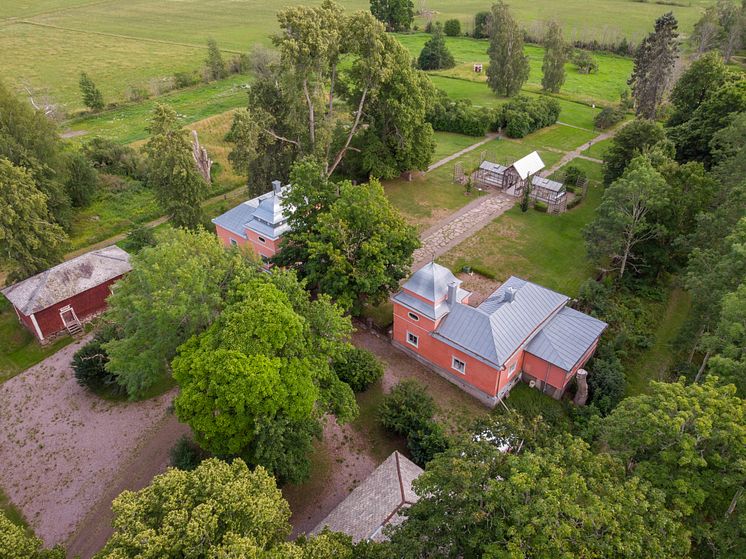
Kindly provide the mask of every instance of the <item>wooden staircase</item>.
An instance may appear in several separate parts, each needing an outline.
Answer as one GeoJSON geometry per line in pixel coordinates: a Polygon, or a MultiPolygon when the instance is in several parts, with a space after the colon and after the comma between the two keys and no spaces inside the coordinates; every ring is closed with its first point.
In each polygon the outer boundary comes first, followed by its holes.
{"type": "Polygon", "coordinates": [[[67,331],[72,337],[78,337],[84,333],[84,329],[74,310],[69,306],[60,309],[60,316],[67,331]]]}

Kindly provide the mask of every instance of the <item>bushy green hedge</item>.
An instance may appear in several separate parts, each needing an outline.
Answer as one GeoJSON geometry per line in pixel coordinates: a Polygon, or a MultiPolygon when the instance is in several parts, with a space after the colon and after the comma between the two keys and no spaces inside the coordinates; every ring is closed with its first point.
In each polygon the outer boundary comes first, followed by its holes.
{"type": "Polygon", "coordinates": [[[485,107],[474,107],[470,100],[450,100],[445,92],[439,90],[436,102],[426,118],[432,125],[434,130],[457,133],[477,137],[484,136],[495,118],[495,111],[485,107]]]}
{"type": "Polygon", "coordinates": [[[384,368],[380,361],[369,351],[355,347],[351,347],[340,360],[335,362],[333,366],[334,370],[340,379],[348,384],[354,392],[360,392],[365,390],[372,384],[382,378],[384,372],[384,368]]]}
{"type": "Polygon", "coordinates": [[[450,19],[445,22],[444,27],[444,31],[447,36],[455,37],[461,35],[461,22],[457,19],[450,19]]]}
{"type": "Polygon", "coordinates": [[[116,381],[116,376],[105,369],[109,359],[107,354],[102,345],[115,337],[115,330],[113,326],[105,326],[95,337],[75,353],[72,360],[72,366],[76,380],[79,385],[96,393],[116,396],[123,395],[122,387],[116,381]]]}
{"type": "Polygon", "coordinates": [[[539,129],[556,123],[561,110],[558,100],[548,97],[530,97],[519,95],[501,107],[494,126],[503,130],[509,138],[521,138],[539,129]]]}
{"type": "Polygon", "coordinates": [[[585,171],[576,165],[571,164],[566,166],[563,174],[566,185],[573,185],[577,186],[582,182],[587,179],[587,175],[585,171]]]}

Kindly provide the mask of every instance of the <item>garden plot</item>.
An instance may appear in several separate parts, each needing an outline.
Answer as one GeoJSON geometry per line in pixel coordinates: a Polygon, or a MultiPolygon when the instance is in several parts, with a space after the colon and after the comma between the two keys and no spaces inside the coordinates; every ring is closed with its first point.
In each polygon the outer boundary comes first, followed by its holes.
{"type": "MultiPolygon", "coordinates": [[[[73,354],[87,339],[67,347],[0,386],[0,485],[13,503],[21,510],[29,524],[46,545],[62,544],[70,537],[89,512],[111,488],[118,485],[124,471],[134,465],[141,442],[155,433],[163,420],[168,418],[168,408],[174,395],[174,391],[144,402],[113,402],[102,400],[83,389],[75,381],[70,363],[73,354]]],[[[165,466],[170,446],[164,445],[162,455],[147,465],[157,472],[165,466]]],[[[108,519],[98,517],[97,522],[106,524],[108,519]]]]}

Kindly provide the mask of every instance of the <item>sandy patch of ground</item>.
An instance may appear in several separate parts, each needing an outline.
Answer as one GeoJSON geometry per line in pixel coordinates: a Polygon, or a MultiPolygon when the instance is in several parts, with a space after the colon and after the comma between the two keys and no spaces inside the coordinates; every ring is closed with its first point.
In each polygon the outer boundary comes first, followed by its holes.
{"type": "MultiPolygon", "coordinates": [[[[136,464],[143,441],[149,441],[169,416],[168,408],[175,391],[147,401],[133,403],[109,402],[98,398],[77,385],[70,364],[73,353],[86,342],[86,338],[69,346],[0,386],[0,484],[14,504],[20,509],[38,536],[49,546],[67,541],[90,512],[104,501],[103,510],[107,510],[119,487],[127,487],[132,471],[122,466],[136,464]]],[[[170,446],[164,447],[149,466],[160,468],[170,446]]],[[[91,525],[110,525],[110,517],[89,518],[91,525]]]]}

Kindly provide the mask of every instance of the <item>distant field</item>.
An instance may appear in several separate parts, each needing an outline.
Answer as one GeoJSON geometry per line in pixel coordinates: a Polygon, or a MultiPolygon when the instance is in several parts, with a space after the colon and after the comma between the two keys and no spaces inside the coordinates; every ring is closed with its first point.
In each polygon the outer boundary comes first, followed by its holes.
{"type": "MultiPolygon", "coordinates": [[[[198,68],[205,56],[205,42],[213,36],[227,53],[247,51],[257,42],[268,43],[269,37],[276,29],[276,11],[284,6],[303,2],[313,4],[319,0],[212,0],[208,2],[193,0],[130,0],[126,2],[115,0],[3,0],[0,4],[0,48],[4,78],[17,88],[23,83],[47,90],[54,99],[74,110],[81,108],[76,80],[81,69],[88,72],[109,100],[120,100],[127,85],[141,83],[182,70],[198,68]]],[[[566,38],[585,37],[610,40],[624,36],[636,42],[650,30],[656,17],[670,9],[678,16],[683,33],[688,33],[703,7],[714,0],[692,0],[687,7],[672,7],[629,0],[514,0],[509,4],[520,25],[530,29],[550,17],[564,24],[566,38]]],[[[436,12],[436,19],[460,18],[468,31],[476,11],[489,9],[489,0],[465,0],[455,3],[444,0],[427,0],[425,7],[436,12]]],[[[341,0],[341,4],[349,10],[369,8],[368,0],[341,0]]],[[[594,96],[603,96],[603,92],[588,92],[594,96]]],[[[424,19],[418,18],[418,25],[423,26],[424,19]]]]}
{"type": "MultiPolygon", "coordinates": [[[[626,82],[632,70],[633,64],[631,59],[604,53],[592,53],[599,65],[599,72],[592,74],[580,74],[572,63],[566,64],[566,80],[561,91],[562,95],[591,103],[617,102],[621,91],[627,88],[626,82]]],[[[486,66],[488,62],[487,50],[488,40],[478,40],[465,37],[448,37],[446,42],[457,63],[455,68],[436,72],[432,74],[469,80],[485,84],[486,74],[474,74],[473,63],[482,63],[486,66]]],[[[528,81],[523,89],[540,91],[542,73],[541,68],[544,52],[543,48],[533,45],[527,45],[524,50],[529,57],[531,69],[528,81]]],[[[430,35],[423,33],[398,35],[400,42],[407,47],[411,55],[416,58],[430,35]]]]}

